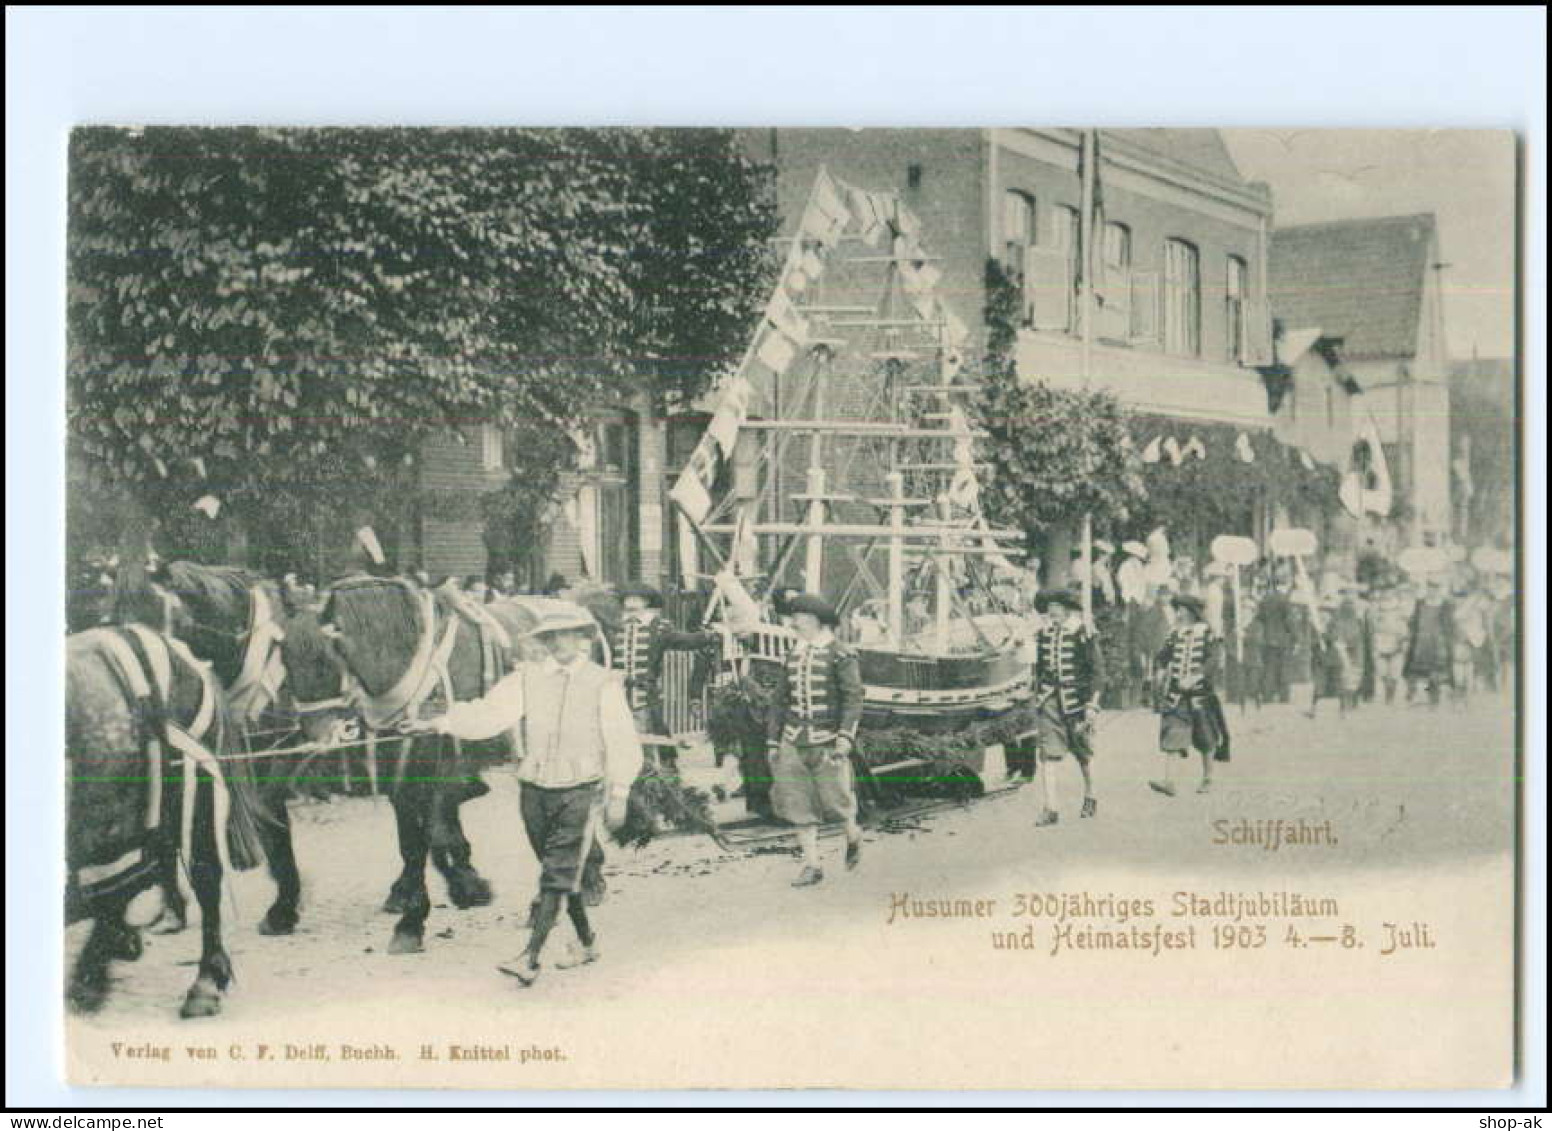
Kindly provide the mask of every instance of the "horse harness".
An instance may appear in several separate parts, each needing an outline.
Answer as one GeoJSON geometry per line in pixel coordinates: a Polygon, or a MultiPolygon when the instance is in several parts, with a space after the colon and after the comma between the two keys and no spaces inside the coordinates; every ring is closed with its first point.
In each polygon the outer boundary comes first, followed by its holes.
{"type": "MultiPolygon", "coordinates": [[[[374,584],[396,585],[415,601],[420,628],[416,647],[406,671],[392,687],[379,695],[369,692],[338,648],[329,649],[341,676],[341,695],[325,700],[297,702],[296,709],[303,714],[343,708],[357,715],[361,721],[372,793],[378,792],[378,760],[377,744],[383,732],[405,733],[401,725],[418,719],[422,708],[435,691],[441,690],[448,704],[454,702],[454,691],[448,663],[458,635],[460,616],[442,616],[444,623],[438,632],[438,614],[434,594],[402,579],[373,579],[374,584]]],[[[402,773],[408,742],[400,747],[398,773],[402,773]]],[[[342,586],[335,585],[324,607],[342,586]]],[[[354,741],[355,736],[346,734],[340,742],[354,741]]],[[[335,627],[325,623],[326,632],[335,627]]]]}
{"type": "Polygon", "coordinates": [[[227,689],[228,701],[239,719],[253,720],[277,700],[286,675],[284,660],[280,647],[286,634],[277,620],[269,598],[260,584],[250,587],[250,615],[241,670],[227,689]]]}
{"type": "Polygon", "coordinates": [[[153,846],[164,833],[164,761],[182,768],[182,797],[178,844],[184,861],[191,859],[194,815],[199,775],[203,771],[213,785],[216,852],[224,874],[232,870],[226,841],[232,800],[219,759],[208,746],[213,731],[219,735],[218,705],[220,692],[209,665],[197,660],[181,641],[137,624],[93,629],[88,633],[133,707],[146,764],[148,788],[142,842],[118,860],[102,865],[84,865],[74,869],[70,878],[74,899],[86,903],[145,878],[158,865],[153,846]],[[200,678],[200,702],[188,724],[175,721],[171,715],[174,662],[180,662],[200,678]]]}

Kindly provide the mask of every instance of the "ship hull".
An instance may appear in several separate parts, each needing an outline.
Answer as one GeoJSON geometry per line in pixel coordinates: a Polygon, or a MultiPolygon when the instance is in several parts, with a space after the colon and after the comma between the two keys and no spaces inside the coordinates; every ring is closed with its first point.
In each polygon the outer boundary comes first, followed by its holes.
{"type": "Polygon", "coordinates": [[[865,690],[864,701],[865,720],[873,725],[953,726],[1002,714],[1029,696],[1030,670],[1013,649],[963,655],[933,656],[863,648],[857,651],[865,690]]]}

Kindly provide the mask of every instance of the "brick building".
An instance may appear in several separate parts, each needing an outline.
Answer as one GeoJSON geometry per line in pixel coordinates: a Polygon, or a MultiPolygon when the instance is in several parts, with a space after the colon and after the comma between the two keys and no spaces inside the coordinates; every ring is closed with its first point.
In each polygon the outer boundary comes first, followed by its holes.
{"type": "MultiPolygon", "coordinates": [[[[578,437],[578,467],[563,478],[539,544],[519,547],[513,566],[521,586],[537,588],[558,573],[570,582],[591,581],[615,584],[638,577],[658,578],[664,571],[666,491],[672,480],[666,470],[668,444],[673,440],[680,467],[698,438],[702,419],[693,415],[678,427],[648,411],[643,398],[597,412],[578,437]]],[[[471,426],[427,444],[421,454],[421,484],[436,492],[462,493],[472,500],[507,483],[511,471],[514,439],[491,426],[471,426]]],[[[409,537],[400,542],[400,568],[423,568],[433,574],[484,574],[495,567],[483,517],[464,505],[444,514],[431,507],[409,520],[409,537]]]]}
{"type": "MultiPolygon", "coordinates": [[[[1342,380],[1308,375],[1326,362],[1318,349],[1302,359],[1307,387],[1274,414],[1261,369],[1273,361],[1273,202],[1268,187],[1244,180],[1216,130],[1110,129],[1097,132],[1103,227],[1095,236],[1103,265],[1096,278],[1097,316],[1088,383],[1112,391],[1130,408],[1183,423],[1207,423],[1264,431],[1340,468],[1352,436],[1342,380]],[[1330,414],[1311,408],[1327,387],[1336,399],[1330,414]]],[[[784,237],[793,234],[820,167],[858,187],[894,193],[921,220],[923,241],[943,275],[936,291],[972,330],[971,356],[981,351],[986,259],[997,258],[1018,279],[1024,304],[1016,360],[1021,377],[1073,388],[1084,382],[1076,296],[1081,131],[1070,129],[776,129],[739,130],[746,153],[771,165],[784,237]]],[[[535,547],[524,572],[534,585],[552,573],[611,582],[630,576],[667,579],[677,576],[682,534],[665,496],[703,429],[711,403],[666,420],[637,402],[598,417],[592,446],[597,455],[564,485],[544,547],[535,547]]],[[[1349,317],[1300,305],[1287,308],[1284,326],[1318,330],[1321,342],[1340,340],[1345,369],[1365,390],[1394,392],[1394,381],[1380,378],[1365,335],[1352,336],[1349,317]]],[[[479,572],[485,560],[478,524],[426,517],[421,524],[422,561],[433,571],[479,572]]],[[[474,438],[443,453],[428,453],[426,475],[472,486],[488,481],[471,466],[488,448],[474,438]]],[[[1261,508],[1238,533],[1260,537],[1283,517],[1261,508]]],[[[1392,445],[1399,418],[1376,409],[1392,445]]]]}
{"type": "MultiPolygon", "coordinates": [[[[1241,421],[1254,427],[1269,427],[1264,391],[1254,365],[1270,352],[1265,266],[1272,207],[1268,188],[1244,182],[1215,130],[1099,130],[1104,229],[1098,236],[1105,266],[1097,288],[1100,307],[1091,380],[1145,410],[1188,418],[1241,421]]],[[[1059,385],[1081,381],[1076,316],[1080,131],[1062,129],[918,130],[771,129],[743,132],[751,155],[776,164],[779,205],[790,231],[820,166],[861,187],[896,192],[921,221],[926,246],[939,257],[943,278],[937,291],[978,331],[985,298],[984,265],[991,256],[1021,277],[1025,306],[1018,360],[1021,375],[1059,385]]]]}
{"type": "MultiPolygon", "coordinates": [[[[1082,131],[1072,129],[904,130],[773,129],[744,131],[750,155],[776,165],[779,206],[790,233],[819,168],[867,189],[893,191],[921,221],[923,242],[943,274],[937,291],[977,334],[969,353],[980,351],[987,259],[997,259],[1019,284],[1023,309],[1015,362],[1021,377],[1059,387],[1108,389],[1130,408],[1185,425],[1207,423],[1268,432],[1275,426],[1259,366],[1271,360],[1271,320],[1267,298],[1267,258],[1273,211],[1269,188],[1243,179],[1218,133],[1212,130],[1120,129],[1097,131],[1102,228],[1093,236],[1102,266],[1096,270],[1096,324],[1085,378],[1078,311],[1082,131]]],[[[1064,572],[1072,531],[1053,530],[1046,562],[1064,572]]],[[[1276,517],[1260,508],[1237,533],[1262,536],[1276,517]]]]}

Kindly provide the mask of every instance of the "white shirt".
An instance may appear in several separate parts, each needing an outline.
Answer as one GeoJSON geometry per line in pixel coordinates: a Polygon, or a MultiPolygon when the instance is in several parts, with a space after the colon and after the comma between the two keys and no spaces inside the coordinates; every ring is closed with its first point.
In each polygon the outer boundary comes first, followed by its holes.
{"type": "MultiPolygon", "coordinates": [[[[566,784],[540,781],[529,770],[527,752],[522,750],[520,726],[526,712],[525,694],[526,676],[536,667],[550,677],[564,671],[574,675],[592,663],[584,654],[563,666],[551,656],[537,663],[522,663],[490,689],[483,698],[454,704],[436,723],[435,731],[470,741],[486,740],[510,731],[523,758],[519,772],[523,780],[545,785],[566,784]]],[[[599,704],[599,721],[604,743],[603,775],[613,796],[627,794],[641,768],[642,752],[623,686],[615,675],[606,682],[599,704]]]]}

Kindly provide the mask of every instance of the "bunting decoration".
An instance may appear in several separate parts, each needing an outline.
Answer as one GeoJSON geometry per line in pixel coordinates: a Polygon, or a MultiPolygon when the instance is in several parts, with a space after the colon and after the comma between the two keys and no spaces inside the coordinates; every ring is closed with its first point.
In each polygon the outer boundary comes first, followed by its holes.
{"type": "Polygon", "coordinates": [[[827,249],[835,246],[851,218],[850,212],[845,205],[833,180],[827,173],[821,171],[802,218],[801,227],[803,234],[817,241],[819,245],[827,249]]]}
{"type": "Polygon", "coordinates": [[[1140,459],[1147,464],[1155,464],[1161,459],[1161,437],[1156,436],[1144,447],[1140,459]]]}
{"type": "Polygon", "coordinates": [[[1255,455],[1249,437],[1244,432],[1240,432],[1237,437],[1235,445],[1236,456],[1242,462],[1248,464],[1255,462],[1255,455]]]}
{"type": "Polygon", "coordinates": [[[693,523],[699,524],[704,522],[712,507],[711,488],[715,481],[718,465],[715,442],[707,434],[697,446],[670,492],[670,497],[693,523]]]}
{"type": "Polygon", "coordinates": [[[889,219],[892,209],[887,197],[853,187],[848,190],[848,199],[853,213],[859,224],[861,237],[868,246],[877,247],[888,229],[889,219]]]}
{"type": "Polygon", "coordinates": [[[735,631],[746,629],[753,630],[762,622],[759,605],[749,593],[739,578],[730,569],[723,569],[714,576],[714,583],[723,601],[727,624],[735,631]]]}
{"type": "Polygon", "coordinates": [[[741,376],[731,382],[707,429],[707,435],[714,439],[724,459],[731,457],[739,431],[747,418],[748,409],[753,390],[748,379],[741,376]]]}
{"type": "Polygon", "coordinates": [[[757,352],[758,359],[775,373],[784,373],[790,367],[796,355],[796,348],[790,340],[776,330],[766,335],[757,352]]]}
{"type": "Polygon", "coordinates": [[[205,514],[209,519],[214,520],[218,517],[221,505],[220,500],[212,495],[204,495],[192,504],[192,508],[205,514]]]}
{"type": "MultiPolygon", "coordinates": [[[[825,273],[828,256],[850,229],[864,242],[875,247],[888,238],[900,287],[910,307],[924,323],[936,323],[942,377],[949,381],[962,371],[972,336],[970,327],[944,304],[937,293],[944,274],[920,244],[921,221],[892,194],[873,192],[843,183],[822,169],[816,178],[779,278],[742,362],[724,381],[717,409],[708,428],[668,494],[687,521],[699,526],[714,509],[712,490],[745,425],[757,385],[746,371],[755,362],[777,376],[788,372],[805,351],[820,348],[808,316],[794,303],[825,273]]],[[[948,496],[959,505],[978,511],[980,493],[974,472],[972,431],[961,409],[953,420],[956,470],[948,496]]]]}
{"type": "Polygon", "coordinates": [[[1193,434],[1182,449],[1183,456],[1193,455],[1199,460],[1206,461],[1206,448],[1201,438],[1193,434]]]}
{"type": "Polygon", "coordinates": [[[979,501],[979,487],[974,468],[973,441],[970,424],[962,408],[956,405],[950,409],[949,428],[955,437],[953,458],[956,468],[947,491],[947,496],[952,504],[969,509],[977,509],[979,501]]]}
{"type": "Polygon", "coordinates": [[[1172,464],[1178,467],[1184,462],[1184,451],[1177,440],[1172,436],[1165,439],[1163,446],[1163,450],[1169,457],[1172,464]]]}

